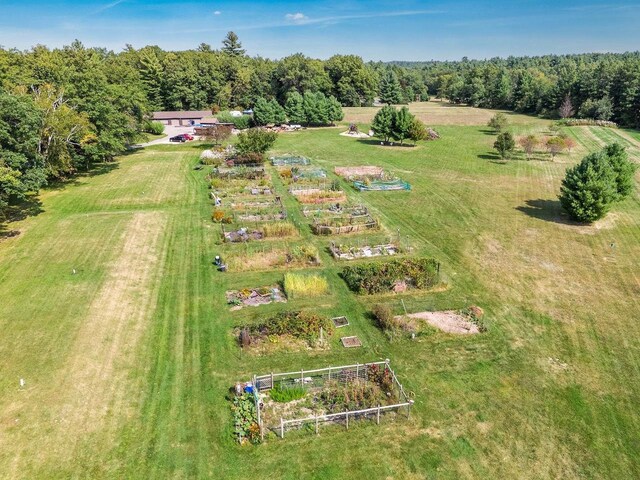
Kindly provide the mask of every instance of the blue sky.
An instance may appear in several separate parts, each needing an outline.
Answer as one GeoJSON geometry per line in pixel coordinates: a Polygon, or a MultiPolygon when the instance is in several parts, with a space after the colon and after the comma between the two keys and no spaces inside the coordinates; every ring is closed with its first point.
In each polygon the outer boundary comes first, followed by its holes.
{"type": "Polygon", "coordinates": [[[339,0],[324,2],[294,1],[98,0],[80,2],[68,0],[16,1],[0,0],[0,46],[27,49],[36,44],[59,47],[79,38],[87,46],[103,46],[119,52],[127,42],[136,47],[152,44],[175,50],[194,48],[203,41],[217,48],[227,31],[235,30],[249,54],[278,58],[297,52],[324,59],[335,53],[355,53],[367,60],[427,60],[432,59],[487,58],[496,56],[640,50],[640,1],[565,0],[513,1],[419,1],[339,0]]]}

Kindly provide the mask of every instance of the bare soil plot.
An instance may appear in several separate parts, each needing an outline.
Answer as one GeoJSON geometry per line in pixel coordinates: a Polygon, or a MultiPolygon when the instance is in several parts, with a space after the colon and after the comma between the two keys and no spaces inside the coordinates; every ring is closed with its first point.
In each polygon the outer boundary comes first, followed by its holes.
{"type": "Polygon", "coordinates": [[[341,339],[342,345],[346,348],[353,348],[359,347],[363,346],[360,340],[357,336],[349,336],[347,337],[342,337],[341,339]]]}
{"type": "Polygon", "coordinates": [[[285,303],[287,300],[279,286],[275,285],[271,285],[271,286],[247,289],[226,291],[226,297],[227,303],[232,306],[231,310],[235,311],[247,306],[255,307],[276,302],[285,303]]]}
{"type": "Polygon", "coordinates": [[[442,311],[430,312],[426,311],[405,315],[396,316],[395,318],[400,321],[405,318],[425,320],[430,325],[447,333],[467,335],[468,334],[476,334],[480,333],[478,326],[473,323],[467,318],[454,311],[442,311]]]}

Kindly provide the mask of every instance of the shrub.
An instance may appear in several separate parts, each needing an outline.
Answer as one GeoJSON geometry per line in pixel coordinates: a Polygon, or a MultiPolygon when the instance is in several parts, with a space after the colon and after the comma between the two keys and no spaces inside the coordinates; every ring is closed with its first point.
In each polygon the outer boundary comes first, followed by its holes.
{"type": "Polygon", "coordinates": [[[156,135],[160,135],[164,133],[164,126],[161,122],[153,121],[145,121],[143,127],[143,132],[156,135]]]}
{"type": "Polygon", "coordinates": [[[611,121],[584,118],[576,119],[573,118],[569,119],[565,119],[558,121],[558,125],[571,126],[597,126],[613,128],[618,128],[617,123],[611,121]]]}
{"type": "Polygon", "coordinates": [[[497,113],[491,118],[487,124],[487,126],[493,129],[497,133],[501,132],[508,126],[509,122],[507,116],[503,113],[497,113]]]}
{"type": "Polygon", "coordinates": [[[229,112],[222,112],[217,115],[217,120],[221,123],[232,123],[236,129],[242,130],[247,129],[251,126],[251,117],[243,115],[244,116],[236,117],[232,116],[229,112]]]}
{"type": "Polygon", "coordinates": [[[322,276],[314,274],[310,275],[294,273],[286,273],[284,277],[284,289],[286,293],[290,298],[303,297],[311,297],[323,295],[328,292],[328,282],[326,278],[322,276]]]}
{"type": "Polygon", "coordinates": [[[439,264],[434,259],[428,258],[415,259],[394,260],[388,262],[368,263],[345,267],[341,275],[351,290],[360,294],[372,294],[389,292],[400,282],[405,282],[409,286],[420,289],[434,286],[438,279],[439,264]]]}
{"type": "Polygon", "coordinates": [[[285,403],[303,398],[304,398],[307,393],[307,389],[302,386],[297,385],[291,386],[285,386],[281,384],[276,384],[269,392],[270,398],[276,402],[285,403]]]}
{"type": "Polygon", "coordinates": [[[392,331],[397,329],[397,325],[395,321],[395,318],[389,306],[382,304],[376,304],[373,308],[372,312],[380,328],[386,331],[388,330],[392,331]]]}
{"type": "Polygon", "coordinates": [[[236,147],[237,152],[241,155],[252,153],[264,154],[266,151],[270,149],[277,139],[277,133],[256,128],[251,128],[244,132],[241,132],[238,136],[236,147]]]}
{"type": "Polygon", "coordinates": [[[265,163],[265,158],[263,154],[255,152],[249,152],[237,155],[231,160],[234,165],[261,165],[265,163]]]}
{"type": "Polygon", "coordinates": [[[279,238],[283,237],[294,236],[298,234],[296,227],[291,222],[275,222],[266,224],[261,227],[262,232],[265,238],[279,238]]]}

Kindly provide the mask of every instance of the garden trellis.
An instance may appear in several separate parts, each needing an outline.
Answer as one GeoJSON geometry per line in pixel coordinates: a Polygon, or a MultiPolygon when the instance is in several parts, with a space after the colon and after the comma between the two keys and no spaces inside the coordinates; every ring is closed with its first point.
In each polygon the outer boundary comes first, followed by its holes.
{"type": "Polygon", "coordinates": [[[306,425],[313,425],[317,434],[321,423],[343,423],[348,429],[350,421],[361,419],[373,419],[379,424],[381,416],[389,412],[395,412],[406,411],[407,419],[410,413],[410,409],[414,402],[406,392],[390,365],[390,359],[382,361],[360,364],[337,366],[311,370],[303,370],[292,372],[266,374],[253,377],[252,382],[257,415],[257,421],[262,439],[267,431],[273,431],[283,439],[287,430],[298,429],[306,425]],[[376,366],[380,371],[390,375],[394,397],[397,401],[387,405],[378,404],[367,408],[331,413],[320,413],[309,416],[297,418],[291,418],[265,419],[262,410],[262,396],[278,385],[280,388],[303,386],[309,390],[320,390],[329,382],[336,382],[340,384],[348,384],[357,380],[370,381],[371,366],[376,366]]]}

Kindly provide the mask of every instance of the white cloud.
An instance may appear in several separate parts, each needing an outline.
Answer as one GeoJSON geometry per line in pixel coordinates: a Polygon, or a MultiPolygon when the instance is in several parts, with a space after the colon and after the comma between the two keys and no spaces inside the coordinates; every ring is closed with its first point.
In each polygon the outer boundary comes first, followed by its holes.
{"type": "Polygon", "coordinates": [[[308,17],[302,13],[298,12],[299,13],[295,13],[291,14],[291,13],[285,15],[285,19],[291,22],[299,24],[305,23],[309,21],[309,17],[308,17]]]}
{"type": "Polygon", "coordinates": [[[221,15],[222,12],[218,10],[217,10],[212,13],[215,15],[221,15]]]}

